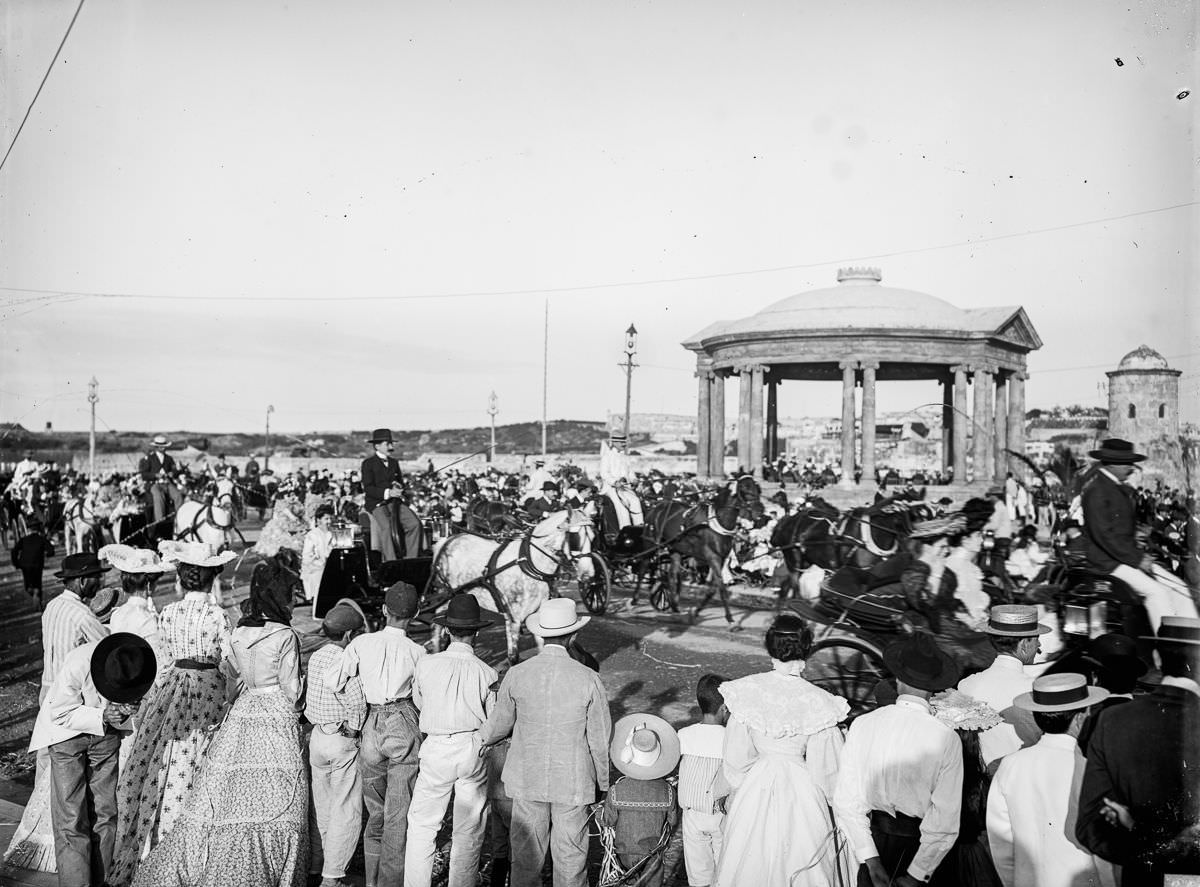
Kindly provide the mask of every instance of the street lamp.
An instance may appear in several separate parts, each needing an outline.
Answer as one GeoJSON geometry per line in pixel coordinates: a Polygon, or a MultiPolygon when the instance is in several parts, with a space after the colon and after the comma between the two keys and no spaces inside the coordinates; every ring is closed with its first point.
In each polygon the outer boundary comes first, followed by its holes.
{"type": "Polygon", "coordinates": [[[89,442],[89,482],[95,479],[95,439],[96,405],[98,401],[98,380],[93,376],[88,385],[88,393],[87,397],[91,407],[91,418],[89,442]]]}
{"type": "Polygon", "coordinates": [[[498,412],[498,399],[496,394],[493,390],[489,395],[487,413],[489,414],[491,422],[491,433],[490,446],[488,450],[486,462],[491,464],[496,446],[495,425],[495,418],[498,412]]]}
{"type": "Polygon", "coordinates": [[[274,405],[268,405],[266,413],[266,426],[265,433],[264,456],[263,469],[264,473],[269,467],[270,449],[270,416],[275,410],[274,405]]]}
{"type": "Polygon", "coordinates": [[[624,425],[625,451],[628,454],[630,447],[630,422],[631,400],[631,386],[632,370],[634,366],[633,358],[636,353],[637,331],[632,322],[630,326],[625,332],[625,348],[626,360],[624,365],[626,372],[626,391],[624,425]]]}

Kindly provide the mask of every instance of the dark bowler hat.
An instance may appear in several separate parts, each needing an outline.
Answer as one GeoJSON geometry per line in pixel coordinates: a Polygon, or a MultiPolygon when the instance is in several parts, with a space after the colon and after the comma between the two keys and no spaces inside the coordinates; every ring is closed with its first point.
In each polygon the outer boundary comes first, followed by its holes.
{"type": "Polygon", "coordinates": [[[385,604],[391,617],[401,619],[410,619],[417,615],[419,608],[419,595],[415,587],[405,581],[399,581],[389,587],[385,595],[385,604]]]}
{"type": "Polygon", "coordinates": [[[96,554],[92,553],[79,553],[66,555],[62,562],[61,569],[55,572],[54,576],[63,580],[67,580],[101,575],[111,568],[101,563],[96,554]]]}
{"type": "Polygon", "coordinates": [[[989,635],[1011,637],[1031,637],[1051,632],[1050,628],[1039,623],[1036,606],[1012,604],[992,606],[989,611],[989,620],[983,631],[989,635]]]}
{"type": "Polygon", "coordinates": [[[1146,458],[1143,454],[1136,453],[1131,443],[1125,440],[1112,438],[1102,442],[1099,449],[1090,451],[1088,456],[1106,464],[1132,464],[1142,461],[1146,458]]]}
{"type": "Polygon", "coordinates": [[[556,482],[549,480],[543,482],[542,487],[542,491],[550,491],[559,492],[559,486],[556,482]]]}
{"type": "Polygon", "coordinates": [[[954,686],[960,678],[960,670],[953,657],[940,648],[932,635],[925,631],[917,630],[910,635],[894,642],[883,650],[884,664],[897,679],[913,687],[934,692],[954,686]]]}
{"type": "Polygon", "coordinates": [[[1134,678],[1141,677],[1148,669],[1147,663],[1138,656],[1136,642],[1127,636],[1116,633],[1109,633],[1100,636],[1091,641],[1083,658],[1088,663],[1116,675],[1128,675],[1134,678]]]}
{"type": "Polygon", "coordinates": [[[484,618],[477,600],[472,594],[461,593],[452,597],[444,613],[434,617],[433,621],[438,624],[449,629],[463,631],[476,631],[493,624],[490,620],[484,618]]]}
{"type": "Polygon", "coordinates": [[[93,652],[90,665],[91,677],[101,696],[114,703],[130,703],[141,699],[153,684],[158,666],[152,646],[140,636],[127,632],[118,632],[102,639],[93,652]]]}
{"type": "Polygon", "coordinates": [[[371,436],[367,441],[371,443],[388,442],[394,442],[391,430],[386,428],[374,429],[371,436]]]}

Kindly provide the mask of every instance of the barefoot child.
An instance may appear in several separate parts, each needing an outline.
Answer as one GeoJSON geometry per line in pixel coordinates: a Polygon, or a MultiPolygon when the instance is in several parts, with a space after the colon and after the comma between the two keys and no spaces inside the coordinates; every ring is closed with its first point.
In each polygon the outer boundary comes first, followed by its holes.
{"type": "Polygon", "coordinates": [[[708,887],[713,881],[722,845],[721,835],[724,818],[724,800],[730,789],[721,774],[725,724],[730,714],[718,687],[728,679],[714,674],[705,674],[697,684],[697,699],[701,714],[700,722],[679,730],[681,757],[678,789],[680,806],[682,810],[682,833],[685,865],[690,887],[708,887]]]}

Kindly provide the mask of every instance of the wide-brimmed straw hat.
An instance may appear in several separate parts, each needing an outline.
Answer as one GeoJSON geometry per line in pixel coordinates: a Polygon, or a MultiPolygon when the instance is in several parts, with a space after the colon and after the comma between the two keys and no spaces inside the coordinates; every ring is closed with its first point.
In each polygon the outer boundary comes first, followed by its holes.
{"type": "Polygon", "coordinates": [[[164,561],[177,565],[181,563],[208,568],[222,567],[238,557],[237,553],[228,550],[215,553],[209,544],[201,542],[185,542],[174,540],[161,540],[158,547],[164,561]]]}
{"type": "Polygon", "coordinates": [[[1156,636],[1142,636],[1138,639],[1157,641],[1161,645],[1171,645],[1200,646],[1200,619],[1188,617],[1170,616],[1163,616],[1156,636]]]}
{"type": "Polygon", "coordinates": [[[162,560],[153,550],[137,548],[120,543],[105,545],[99,549],[98,557],[123,573],[161,573],[175,569],[175,564],[162,560]]]}
{"type": "Polygon", "coordinates": [[[101,696],[114,703],[130,703],[141,699],[153,684],[157,669],[157,662],[151,645],[140,636],[127,632],[119,632],[108,636],[99,641],[91,656],[90,671],[93,682],[101,696]]]}
{"type": "Polygon", "coordinates": [[[108,571],[110,567],[101,563],[95,554],[86,552],[66,555],[63,560],[60,569],[54,573],[55,578],[66,580],[99,576],[108,571]]]}
{"type": "Polygon", "coordinates": [[[102,623],[108,623],[119,598],[120,592],[118,588],[110,586],[100,588],[87,602],[89,608],[102,623]]]}
{"type": "Polygon", "coordinates": [[[1057,673],[1040,677],[1035,680],[1031,691],[1017,695],[1014,700],[1015,707],[1034,712],[1058,712],[1087,708],[1100,702],[1109,696],[1109,691],[1099,687],[1088,685],[1085,675],[1073,673],[1057,673]]]}
{"type": "Polygon", "coordinates": [[[391,430],[386,428],[380,428],[374,430],[368,440],[369,443],[389,442],[394,442],[391,430]]]}
{"type": "Polygon", "coordinates": [[[155,436],[150,442],[150,446],[157,448],[168,448],[173,444],[168,438],[160,434],[155,436]]]}
{"type": "Polygon", "coordinates": [[[1121,439],[1111,438],[1103,441],[1098,449],[1089,451],[1089,456],[1103,463],[1112,464],[1133,464],[1144,460],[1146,455],[1135,452],[1132,443],[1121,439]]]}
{"type": "Polygon", "coordinates": [[[1038,612],[1035,606],[1015,604],[994,605],[989,609],[988,622],[983,631],[989,635],[1009,637],[1031,637],[1049,633],[1052,629],[1038,622],[1038,612]]]}
{"type": "Polygon", "coordinates": [[[493,624],[492,620],[485,618],[477,600],[472,594],[461,593],[452,597],[444,613],[434,616],[433,621],[438,624],[451,630],[464,631],[477,631],[493,624]]]}
{"type": "Polygon", "coordinates": [[[540,637],[554,637],[570,634],[583,628],[590,620],[591,616],[578,616],[575,602],[568,598],[552,598],[543,602],[538,611],[526,619],[526,627],[534,635],[540,637]]]}
{"type": "Polygon", "coordinates": [[[883,661],[888,670],[900,681],[913,687],[933,692],[946,689],[957,684],[960,676],[960,669],[952,656],[940,648],[933,636],[926,631],[919,630],[888,645],[883,652],[883,661]]]}
{"type": "Polygon", "coordinates": [[[611,759],[620,772],[633,779],[646,780],[661,778],[672,772],[680,760],[680,741],[674,728],[662,718],[653,714],[640,713],[627,715],[616,723],[610,749],[611,759]]]}

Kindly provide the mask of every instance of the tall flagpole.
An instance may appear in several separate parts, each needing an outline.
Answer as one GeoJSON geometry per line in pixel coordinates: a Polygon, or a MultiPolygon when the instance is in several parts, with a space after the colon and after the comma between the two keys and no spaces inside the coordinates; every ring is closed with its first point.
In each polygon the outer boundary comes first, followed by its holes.
{"type": "Polygon", "coordinates": [[[544,459],[547,454],[547,420],[548,388],[548,333],[549,329],[548,298],[544,302],[544,345],[543,378],[543,407],[541,452],[544,459]]]}

